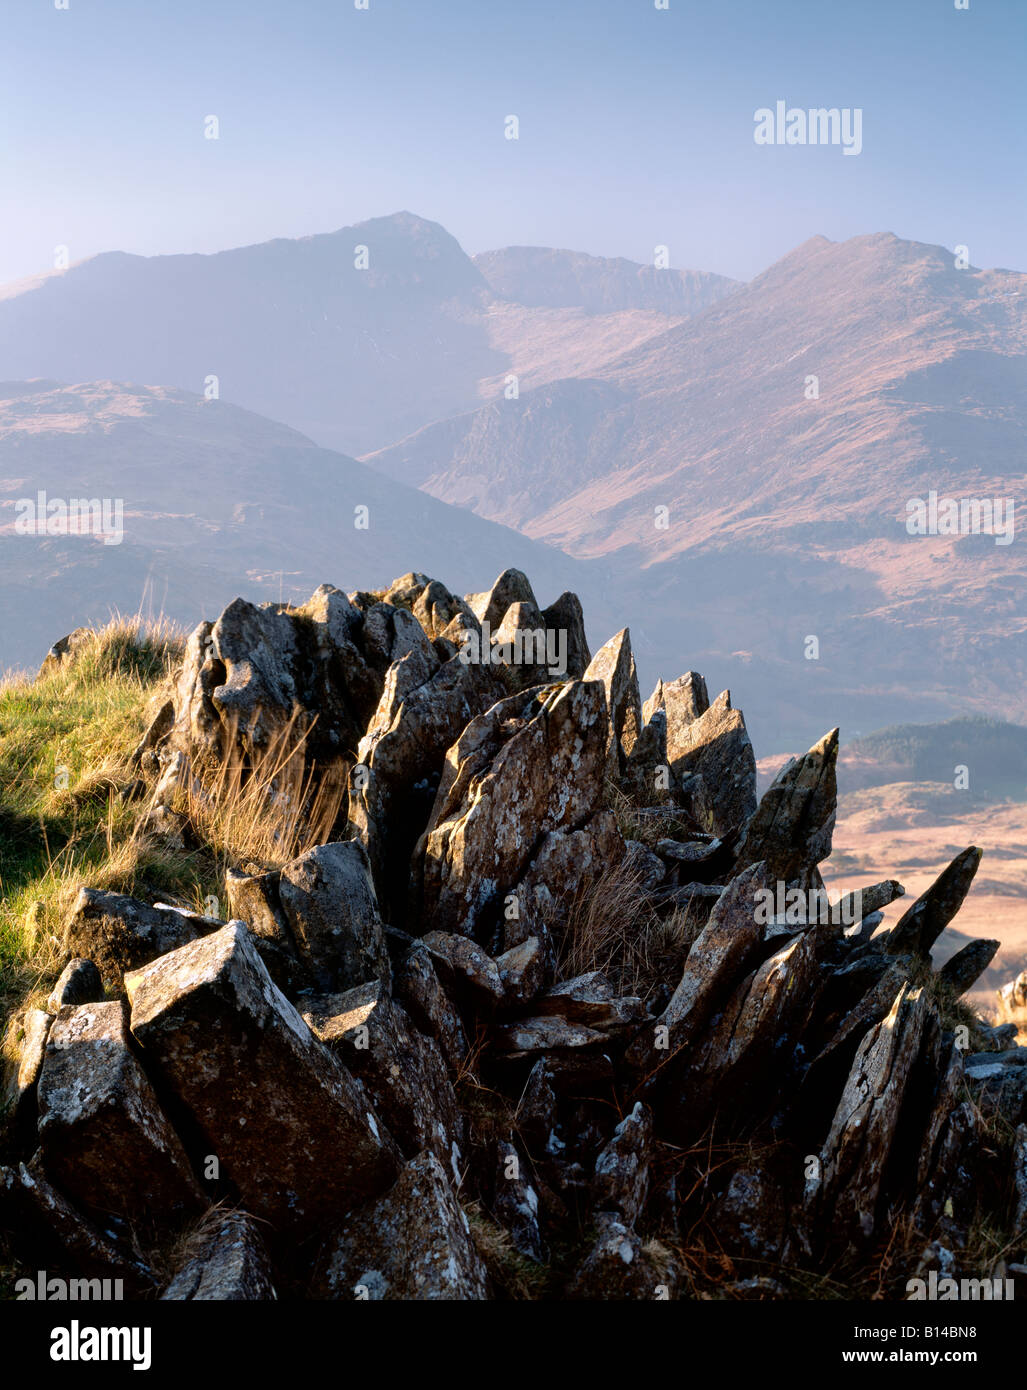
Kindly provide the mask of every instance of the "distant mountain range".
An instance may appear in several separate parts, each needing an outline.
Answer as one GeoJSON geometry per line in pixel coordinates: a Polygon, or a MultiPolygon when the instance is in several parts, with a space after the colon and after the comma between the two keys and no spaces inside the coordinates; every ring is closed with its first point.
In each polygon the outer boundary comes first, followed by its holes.
{"type": "Polygon", "coordinates": [[[171,386],[201,394],[213,376],[222,398],[298,428],[324,446],[358,454],[387,445],[431,421],[474,408],[498,392],[507,374],[518,374],[526,387],[567,371],[592,371],[599,361],[705,307],[735,286],[720,276],[651,270],[630,263],[546,252],[569,259],[583,283],[579,297],[535,295],[530,312],[509,303],[509,278],[530,278],[531,252],[504,252],[503,290],[493,290],[488,264],[481,270],[440,225],[404,212],[298,240],[279,240],[208,255],[136,256],[114,251],[0,291],[0,379],[50,378],[68,383],[104,380],[171,386]],[[590,311],[605,293],[612,313],[590,311]]]}
{"type": "Polygon", "coordinates": [[[235,591],[268,596],[423,568],[454,588],[481,589],[509,564],[526,570],[546,596],[578,587],[598,643],[629,619],[643,682],[697,668],[747,712],[760,753],[807,745],[835,722],[851,735],[889,724],[980,714],[1027,722],[1027,576],[1020,528],[1008,546],[987,535],[907,535],[906,503],[919,496],[1023,499],[1027,380],[1027,275],[957,268],[950,252],[880,233],[836,244],[817,236],[749,283],[545,248],[515,247],[471,257],[438,225],[404,213],[323,235],[200,256],[105,255],[0,291],[0,502],[0,572],[4,609],[0,665],[34,661],[83,608],[135,607],[141,589],[190,621],[235,591]],[[12,536],[13,502],[39,488],[125,498],[125,544],[12,536]],[[366,533],[352,530],[353,507],[367,498],[377,520],[366,533]]]}

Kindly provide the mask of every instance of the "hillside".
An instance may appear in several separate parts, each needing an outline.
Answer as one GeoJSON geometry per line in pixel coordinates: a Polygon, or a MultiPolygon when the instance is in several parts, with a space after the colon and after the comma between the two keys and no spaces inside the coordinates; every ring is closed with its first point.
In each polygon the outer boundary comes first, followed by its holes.
{"type": "Polygon", "coordinates": [[[704,312],[586,376],[578,374],[423,431],[367,459],[376,468],[583,556],[602,557],[616,574],[634,572],[657,629],[685,616],[695,661],[718,666],[720,681],[742,692],[789,687],[789,701],[776,706],[772,736],[805,742],[830,706],[850,734],[884,724],[974,713],[1027,721],[1027,580],[1019,534],[1007,545],[988,535],[908,535],[906,502],[915,497],[1019,498],[1027,407],[1027,276],[1013,271],[956,269],[949,251],[880,234],[834,243],[817,236],[704,312]],[[819,657],[806,659],[807,636],[819,641],[819,657]]]}
{"type": "Polygon", "coordinates": [[[0,668],[37,667],[52,642],[78,625],[105,621],[112,611],[158,613],[191,624],[199,613],[214,613],[241,591],[268,599],[302,597],[329,575],[338,586],[388,582],[409,560],[431,573],[446,567],[466,589],[481,589],[493,574],[497,553],[535,571],[548,601],[567,588],[591,589],[587,566],[504,528],[394,482],[345,456],[318,447],[292,429],[229,404],[170,388],[99,382],[76,386],[9,382],[0,386],[0,668]],[[16,502],[34,498],[41,487],[51,500],[92,497],[124,500],[123,541],[108,545],[96,537],[16,535],[16,502]],[[357,507],[367,507],[367,529],[356,528],[357,507]]]}
{"type": "Polygon", "coordinates": [[[49,378],[66,382],[110,380],[162,385],[202,394],[215,376],[222,400],[280,419],[325,446],[356,455],[382,447],[424,425],[503,396],[504,379],[513,372],[529,387],[571,370],[587,371],[662,331],[722,292],[721,277],[668,271],[688,292],[643,295],[603,313],[587,312],[590,294],[560,298],[561,308],[524,308],[499,297],[454,238],[439,225],[405,212],[306,238],[268,242],[207,255],[136,256],[114,251],[0,290],[0,379],[49,378]]]}

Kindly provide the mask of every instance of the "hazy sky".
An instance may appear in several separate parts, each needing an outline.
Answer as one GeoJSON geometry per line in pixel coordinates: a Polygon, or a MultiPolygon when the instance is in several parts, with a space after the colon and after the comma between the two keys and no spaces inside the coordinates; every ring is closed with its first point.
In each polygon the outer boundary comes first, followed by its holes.
{"type": "Polygon", "coordinates": [[[201,251],[329,230],[404,208],[444,224],[470,253],[506,244],[554,245],[645,261],[663,243],[674,265],[749,277],[814,233],[838,239],[873,231],[969,249],[973,264],[1027,269],[1027,0],[903,0],[668,0],[668,11],[647,0],[370,0],[366,12],[349,0],[66,0],[6,1],[0,41],[0,282],[51,267],[55,245],[67,244],[72,261],[110,248],[142,253],[201,251]],[[863,108],[863,154],[850,158],[838,147],[759,147],[753,141],[753,112],[782,98],[790,105],[863,108]],[[508,115],[520,118],[520,140],[503,138],[508,115]],[[203,138],[208,115],[219,117],[220,139],[203,138]]]}

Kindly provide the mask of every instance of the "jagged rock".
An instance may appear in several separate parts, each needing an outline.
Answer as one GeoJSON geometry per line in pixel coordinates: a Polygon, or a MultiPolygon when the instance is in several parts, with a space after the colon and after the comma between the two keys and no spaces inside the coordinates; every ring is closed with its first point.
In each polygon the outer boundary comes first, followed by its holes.
{"type": "Polygon", "coordinates": [[[819,938],[822,929],[818,927],[788,942],[739,984],[716,1019],[712,1021],[675,1079],[679,1104],[670,1106],[669,1127],[672,1133],[697,1132],[718,1103],[726,1113],[744,1113],[767,1104],[766,1075],[797,1040],[805,1023],[816,988],[819,938]]]}
{"type": "Polygon", "coordinates": [[[495,961],[503,988],[504,1000],[508,1003],[525,1004],[531,1001],[543,987],[546,973],[546,962],[539,936],[529,936],[525,941],[498,956],[495,961]]]}
{"type": "Polygon", "coordinates": [[[171,1224],[205,1205],[182,1144],[162,1109],[153,1088],[130,1048],[124,1001],[65,1007],[52,1024],[38,1083],[39,1137],[46,1174],[73,1200],[96,1217],[112,1212],[133,1223],[160,1220],[171,1224]]]}
{"type": "Polygon", "coordinates": [[[34,1269],[54,1261],[60,1269],[72,1268],[91,1278],[122,1280],[129,1295],[142,1296],[154,1291],[157,1280],[149,1266],[126,1250],[90,1222],[48,1181],[35,1161],[28,1165],[22,1163],[16,1167],[0,1167],[0,1228],[10,1233],[27,1266],[34,1269]]]}
{"type": "Polygon", "coordinates": [[[510,605],[492,639],[491,659],[503,663],[509,683],[520,689],[529,689],[538,684],[565,678],[566,670],[561,666],[557,645],[547,632],[541,612],[534,603],[521,601],[510,605]]]}
{"type": "Polygon", "coordinates": [[[494,1033],[494,1044],[497,1050],[514,1058],[526,1057],[535,1053],[605,1046],[609,1042],[605,1034],[582,1024],[572,1022],[556,1013],[542,1016],[524,1018],[497,1028],[494,1033]]]}
{"type": "Polygon", "coordinates": [[[797,882],[804,887],[810,885],[816,866],[830,856],[837,801],[836,767],[838,747],[838,729],[833,729],[800,759],[792,759],[781,771],[760,802],[738,847],[736,866],[740,869],[764,860],[772,878],[784,884],[797,882]]]}
{"type": "Polygon", "coordinates": [[[395,985],[397,998],[402,1002],[420,1030],[436,1040],[451,1071],[459,1072],[468,1054],[468,1042],[459,1013],[440,983],[429,950],[418,942],[407,954],[397,970],[395,985]]]}
{"type": "Polygon", "coordinates": [[[404,1010],[391,999],[385,985],[378,979],[338,995],[312,1000],[303,1016],[317,1037],[333,1048],[350,1073],[361,1081],[377,1111],[408,1158],[430,1148],[459,1183],[461,1148],[463,1142],[462,1123],[441,1051],[431,1037],[422,1036],[411,1024],[404,1010]]]}
{"type": "Polygon", "coordinates": [[[883,949],[891,954],[927,955],[935,942],[958,911],[970,887],[983,855],[983,850],[972,846],[960,853],[925,892],[912,905],[882,942],[883,949]]]}
{"type": "Polygon", "coordinates": [[[492,1212],[498,1222],[509,1232],[515,1248],[529,1258],[542,1264],[548,1257],[539,1226],[539,1195],[525,1174],[525,1161],[514,1145],[507,1140],[498,1140],[497,1145],[492,1205],[492,1212]]]}
{"type": "Polygon", "coordinates": [[[667,871],[664,861],[639,841],[625,840],[625,858],[624,867],[626,872],[636,876],[640,890],[644,892],[652,892],[663,879],[667,871]]]}
{"type": "Polygon", "coordinates": [[[279,897],[280,871],[252,874],[247,874],[229,867],[225,879],[230,918],[247,922],[257,949],[275,984],[290,996],[310,983],[305,967],[301,962],[291,930],[279,897]]]}
{"type": "Polygon", "coordinates": [[[1019,1124],[1015,1130],[1013,1161],[1012,1165],[1015,1199],[1013,1226],[1015,1231],[1027,1233],[1027,1125],[1019,1124]]]}
{"type": "Polygon", "coordinates": [[[710,706],[706,683],[703,677],[695,671],[688,671],[673,681],[666,684],[659,682],[650,703],[653,709],[663,709],[667,714],[668,737],[668,750],[673,758],[685,749],[679,746],[683,729],[706,713],[710,706]]]}
{"type": "Polygon", "coordinates": [[[505,910],[502,925],[502,944],[507,948],[517,944],[529,934],[539,935],[548,956],[550,937],[560,938],[566,930],[575,904],[581,903],[590,889],[596,889],[604,874],[616,871],[625,854],[625,846],[612,811],[602,810],[578,830],[555,830],[544,836],[524,876],[508,896],[507,908],[511,901],[516,904],[516,916],[505,910]]]}
{"type": "Polygon", "coordinates": [[[193,1119],[251,1212],[281,1227],[309,1225],[346,1202],[383,1189],[397,1171],[394,1143],[370,1108],[362,1091],[272,982],[244,923],[232,923],[214,934],[171,953],[125,978],[131,1007],[131,1029],[146,1058],[193,1119]]]}
{"type": "Polygon", "coordinates": [[[529,602],[537,608],[537,603],[529,580],[521,571],[512,568],[504,571],[495,581],[491,589],[482,593],[465,595],[465,600],[477,619],[483,624],[487,623],[493,629],[498,628],[512,603],[529,602]]]}
{"type": "Polygon", "coordinates": [[[577,595],[566,590],[548,607],[542,610],[542,618],[547,631],[565,634],[567,666],[566,678],[573,680],[582,679],[591,659],[587,642],[582,607],[577,595]]]}
{"type": "MultiPolygon", "coordinates": [[[[864,929],[870,917],[880,921],[880,910],[906,894],[903,885],[895,880],[887,880],[841,896],[832,914],[832,919],[844,923],[859,923],[859,937],[869,937],[870,933],[864,929]]],[[[855,942],[857,938],[854,933],[849,939],[855,942]]]]}
{"type": "Polygon", "coordinates": [[[683,802],[687,806],[692,799],[684,779],[693,774],[702,778],[702,795],[708,798],[710,809],[709,823],[697,821],[701,826],[721,838],[742,826],[756,811],[756,775],[755,760],[742,713],[731,707],[730,693],[725,690],[705,712],[691,722],[674,730],[668,718],[668,754],[673,772],[681,785],[683,802]]]}
{"type": "Polygon", "coordinates": [[[977,1184],[960,1170],[966,1159],[969,1141],[976,1138],[976,1116],[971,1105],[960,1105],[965,1079],[963,1054],[952,1041],[946,1050],[941,1041],[940,1026],[935,1025],[929,1033],[922,1052],[936,1054],[922,1058],[921,1073],[928,1071],[928,1076],[919,1078],[920,1088],[929,1094],[928,1115],[919,1146],[912,1186],[916,1194],[912,1208],[914,1219],[925,1229],[932,1227],[954,1204],[977,1184]]]}
{"type": "Polygon", "coordinates": [[[665,711],[656,711],[642,729],[625,761],[620,781],[621,789],[633,805],[651,805],[670,804],[672,797],[671,773],[666,738],[667,725],[665,711]]]}
{"type": "Polygon", "coordinates": [[[186,1260],[161,1296],[161,1301],[267,1301],[276,1298],[269,1258],[257,1223],[243,1211],[218,1213],[196,1242],[200,1246],[186,1260]]]}
{"type": "Polygon", "coordinates": [[[329,1243],[319,1281],[325,1297],[334,1299],[436,1301],[484,1300],[489,1296],[487,1274],[470,1233],[468,1222],[435,1155],[426,1153],[407,1163],[392,1189],[383,1197],[349,1214],[329,1243]]]}
{"type": "Polygon", "coordinates": [[[422,944],[429,952],[436,970],[444,986],[457,999],[462,997],[477,1009],[488,1012],[494,1009],[503,1001],[505,992],[498,964],[484,950],[466,937],[432,930],[422,938],[422,944]]]}
{"type": "Polygon", "coordinates": [[[567,1298],[611,1301],[652,1299],[661,1301],[674,1298],[679,1277],[678,1269],[669,1251],[654,1240],[644,1245],[637,1234],[614,1213],[599,1213],[596,1219],[597,1238],[592,1250],[573,1278],[566,1292],[567,1298]]]}
{"type": "Polygon", "coordinates": [[[558,688],[537,713],[502,746],[486,770],[473,777],[458,805],[451,794],[445,815],[426,836],[423,871],[423,912],[438,929],[477,936],[495,914],[500,898],[519,880],[540,837],[555,829],[577,829],[596,811],[601,793],[606,749],[606,711],[602,686],[597,682],[577,682],[558,688]]]}
{"type": "Polygon", "coordinates": [[[996,939],[977,939],[970,942],[949,958],[937,973],[939,982],[958,997],[966,993],[975,983],[988,967],[1000,948],[1001,942],[996,939]]]}
{"type": "Polygon", "coordinates": [[[717,899],[709,919],[688,954],[681,979],[666,1009],[652,1025],[645,1028],[627,1051],[626,1060],[638,1070],[648,1075],[663,1067],[695,1039],[757,949],[762,939],[762,927],[757,919],[758,893],[770,887],[766,866],[757,863],[732,879],[717,899]]]}
{"type": "Polygon", "coordinates": [[[649,1190],[649,1168],[653,1138],[652,1112],[638,1101],[631,1112],[617,1126],[612,1137],[596,1159],[593,1186],[593,1199],[596,1210],[619,1213],[627,1225],[634,1227],[644,1210],[649,1190]]]}
{"type": "Polygon", "coordinates": [[[687,819],[702,831],[712,833],[716,825],[721,824],[721,819],[718,815],[713,796],[701,774],[685,772],[677,776],[676,799],[682,808],[687,819]]]}
{"type": "Polygon", "coordinates": [[[712,1232],[730,1255],[763,1261],[778,1261],[785,1237],[786,1211],[783,1193],[773,1177],[762,1168],[738,1169],[732,1176],[727,1188],[713,1208],[710,1221],[712,1232]]]}
{"type": "Polygon", "coordinates": [[[561,982],[536,999],[533,1004],[533,1011],[540,1016],[556,1015],[571,1022],[586,1024],[591,1028],[607,1031],[627,1027],[645,1018],[645,1011],[640,998],[633,996],[617,997],[602,972],[592,971],[561,982]]]}
{"type": "Polygon", "coordinates": [[[625,628],[608,641],[594,656],[585,672],[584,679],[600,681],[604,687],[609,725],[607,736],[608,752],[607,775],[617,780],[625,770],[628,760],[642,731],[643,722],[636,667],[631,647],[629,630],[625,628]]]}
{"type": "Polygon", "coordinates": [[[507,692],[497,668],[468,665],[456,655],[423,683],[408,691],[387,728],[374,722],[358,747],[359,764],[367,769],[366,785],[351,792],[349,813],[352,832],[366,845],[379,900],[391,921],[397,921],[406,906],[406,871],[412,851],[428,820],[433,799],[430,778],[440,775],[447,751],[474,717],[481,714],[507,692]]]}
{"type": "Polygon", "coordinates": [[[5,1039],[6,1064],[4,1070],[2,1098],[3,1102],[2,1110],[19,1123],[30,1109],[42,1064],[52,1020],[50,1013],[36,1009],[26,1009],[22,1013],[13,1015],[9,1021],[5,1039]]]}
{"type": "Polygon", "coordinates": [[[383,928],[365,847],[355,840],[319,845],[282,868],[278,887],[279,899],[299,955],[318,989],[345,989],[375,978],[388,978],[390,969],[383,928]]]}
{"type": "Polygon", "coordinates": [[[972,1053],[965,1057],[965,1074],[969,1089],[979,1109],[985,1113],[998,1115],[1014,1126],[1027,1120],[1027,1047],[1018,1047],[1002,1052],[972,1053]]]}
{"type": "Polygon", "coordinates": [[[124,974],[196,939],[199,934],[192,918],[168,909],[156,909],[131,897],[83,887],[79,892],[64,927],[63,946],[74,955],[92,960],[106,985],[121,989],[124,974]]]}
{"type": "Polygon", "coordinates": [[[819,1193],[822,1225],[838,1238],[869,1237],[875,1230],[881,1181],[899,1121],[906,1087],[918,1055],[928,1007],[923,991],[902,986],[888,1017],[869,1031],[860,1044],[821,1154],[822,1178],[819,1193]]]}
{"type": "Polygon", "coordinates": [[[540,1153],[556,1157],[566,1146],[561,1138],[558,1117],[558,1101],[551,1070],[546,1058],[541,1058],[534,1064],[520,1097],[517,1108],[517,1128],[540,1153]]]}

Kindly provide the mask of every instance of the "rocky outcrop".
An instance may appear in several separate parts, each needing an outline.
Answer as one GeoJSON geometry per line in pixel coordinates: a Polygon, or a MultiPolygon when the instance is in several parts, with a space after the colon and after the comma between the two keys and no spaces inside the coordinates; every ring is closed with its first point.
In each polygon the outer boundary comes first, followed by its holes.
{"type": "Polygon", "coordinates": [[[757,805],[754,757],[741,713],[693,672],[659,685],[643,707],[627,629],[590,654],[579,603],[568,593],[542,609],[523,573],[507,570],[489,590],[463,597],[416,571],[375,593],[321,588],[303,608],[236,602],[192,634],[177,678],[152,709],[132,792],[152,834],[162,810],[167,853],[205,853],[203,818],[234,785],[247,788],[254,814],[286,811],[289,830],[227,857],[227,920],[84,887],[65,925],[63,970],[44,1009],[21,1008],[6,1030],[0,1216],[17,1250],[44,1251],[56,1270],[109,1271],[136,1294],[178,1301],[290,1298],[454,1300],[538,1296],[591,1300],[799,1296],[821,1275],[906,1279],[934,1246],[969,1261],[971,1228],[993,1191],[1012,1193],[1020,1224],[1026,1202],[1027,1050],[1014,1046],[1027,1010],[1027,975],[1002,990],[1003,1028],[988,1029],[960,1002],[992,961],[997,942],[973,939],[935,971],[929,953],[969,892],[982,852],[971,846],[900,916],[893,878],[829,901],[821,876],[835,828],[837,729],[786,767],[757,805]],[[342,770],[342,801],[319,821],[313,805],[342,770]],[[525,629],[545,641],[520,650],[525,629]]]}

